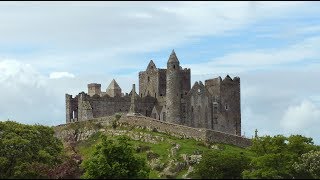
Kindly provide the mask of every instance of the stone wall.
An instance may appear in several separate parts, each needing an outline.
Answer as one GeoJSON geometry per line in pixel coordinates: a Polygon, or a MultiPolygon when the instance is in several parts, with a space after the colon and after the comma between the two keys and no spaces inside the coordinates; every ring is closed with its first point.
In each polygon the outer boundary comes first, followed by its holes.
{"type": "Polygon", "coordinates": [[[212,117],[211,116],[211,96],[210,94],[202,83],[201,80],[200,83],[196,82],[186,97],[186,109],[187,107],[186,114],[186,120],[185,125],[198,128],[204,128],[211,129],[212,127],[211,121],[212,117]]]}
{"type": "Polygon", "coordinates": [[[235,145],[241,147],[247,147],[251,145],[252,144],[251,140],[243,137],[230,134],[218,131],[210,130],[206,130],[206,136],[205,134],[206,139],[204,139],[208,142],[212,142],[230,144],[235,145]]]}
{"type": "Polygon", "coordinates": [[[158,87],[159,79],[159,75],[158,71],[155,66],[150,66],[151,61],[148,66],[147,70],[139,73],[139,95],[140,97],[144,97],[148,95],[154,97],[160,96],[157,88],[158,87]]]}
{"type": "MultiPolygon", "coordinates": [[[[87,93],[81,92],[74,98],[70,95],[66,94],[66,121],[67,123],[79,121],[84,121],[89,119],[107,116],[110,116],[116,113],[128,113],[130,108],[131,103],[130,94],[123,97],[115,96],[116,97],[111,97],[107,95],[101,97],[98,95],[93,95],[91,98],[87,93]]],[[[147,96],[142,98],[140,97],[137,98],[136,106],[138,113],[147,116],[151,116],[152,109],[156,102],[156,98],[149,96],[147,96]]]]}
{"type": "Polygon", "coordinates": [[[181,96],[182,98],[190,91],[191,87],[191,70],[188,68],[184,68],[186,69],[180,70],[181,84],[181,90],[182,90],[181,94],[182,94],[181,96]]]}
{"type": "Polygon", "coordinates": [[[165,122],[142,116],[133,116],[129,117],[125,116],[122,116],[119,121],[122,125],[126,125],[142,127],[159,132],[167,133],[173,136],[184,138],[193,138],[199,140],[205,141],[211,143],[221,143],[230,144],[241,147],[247,147],[251,145],[251,140],[243,137],[225,133],[217,131],[201,128],[194,128],[182,125],[165,122]]]}
{"type": "Polygon", "coordinates": [[[241,120],[240,99],[240,78],[236,77],[235,77],[233,81],[230,77],[231,76],[226,76],[226,78],[222,81],[221,86],[221,95],[220,97],[221,101],[220,100],[221,109],[220,107],[221,118],[219,118],[225,122],[224,129],[221,130],[224,132],[228,132],[226,133],[241,135],[241,120]]]}

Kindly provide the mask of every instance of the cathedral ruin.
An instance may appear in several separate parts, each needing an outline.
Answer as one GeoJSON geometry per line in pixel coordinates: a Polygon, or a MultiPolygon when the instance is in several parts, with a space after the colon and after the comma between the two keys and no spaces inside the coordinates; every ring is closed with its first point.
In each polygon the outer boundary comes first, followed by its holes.
{"type": "Polygon", "coordinates": [[[113,79],[105,92],[101,91],[101,84],[94,83],[88,84],[88,93],[82,92],[77,95],[73,98],[72,95],[66,94],[66,123],[88,120],[94,118],[113,115],[116,113],[128,113],[128,115],[141,115],[153,118],[157,120],[172,123],[198,128],[204,128],[223,132],[234,135],[241,136],[241,121],[240,98],[240,77],[231,78],[228,74],[224,79],[220,77],[205,80],[203,85],[201,81],[195,82],[191,88],[191,70],[188,68],[182,68],[174,50],[173,50],[167,62],[167,69],[163,69],[157,68],[152,59],[149,63],[146,70],[139,72],[139,93],[136,93],[134,84],[130,93],[124,94],[117,82],[113,79]]]}

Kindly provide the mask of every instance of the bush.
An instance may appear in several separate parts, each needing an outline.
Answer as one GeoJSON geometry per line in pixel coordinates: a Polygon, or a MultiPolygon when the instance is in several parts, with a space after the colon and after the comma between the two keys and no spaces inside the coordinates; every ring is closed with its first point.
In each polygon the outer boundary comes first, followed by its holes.
{"type": "Polygon", "coordinates": [[[49,169],[54,167],[61,163],[62,149],[63,149],[62,142],[54,136],[54,132],[53,128],[45,126],[39,125],[26,125],[10,121],[0,122],[0,179],[9,178],[46,178],[48,177],[47,173],[49,169]]]}
{"type": "Polygon", "coordinates": [[[242,153],[228,152],[213,150],[213,151],[206,152],[202,157],[199,163],[200,164],[195,165],[194,171],[189,175],[193,178],[210,179],[237,179],[242,177],[241,174],[245,168],[249,165],[250,159],[242,153]]]}
{"type": "Polygon", "coordinates": [[[102,142],[98,145],[96,147],[94,151],[93,156],[83,162],[83,166],[85,171],[83,178],[90,179],[103,179],[108,178],[112,179],[115,178],[119,179],[138,178],[148,178],[150,170],[147,166],[146,160],[134,154],[134,149],[128,142],[128,138],[124,136],[121,136],[116,140],[107,139],[106,135],[101,135],[102,142]]]}

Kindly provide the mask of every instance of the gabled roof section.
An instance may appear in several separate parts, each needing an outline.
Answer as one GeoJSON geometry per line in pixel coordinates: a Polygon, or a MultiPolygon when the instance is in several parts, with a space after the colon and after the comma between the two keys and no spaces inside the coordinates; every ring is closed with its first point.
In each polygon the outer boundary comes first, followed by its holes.
{"type": "Polygon", "coordinates": [[[152,61],[154,60],[150,60],[149,64],[148,65],[147,70],[152,69],[156,69],[156,66],[154,62],[152,61]]]}
{"type": "Polygon", "coordinates": [[[204,94],[208,96],[210,96],[210,94],[202,82],[203,81],[196,81],[189,92],[188,91],[188,95],[195,94],[193,93],[198,94],[204,94]]]}
{"type": "Polygon", "coordinates": [[[107,89],[121,89],[117,82],[116,82],[114,78],[109,85],[107,89]]]}
{"type": "Polygon", "coordinates": [[[232,82],[233,81],[229,75],[227,75],[223,80],[223,82],[232,82]]]}
{"type": "Polygon", "coordinates": [[[173,63],[176,62],[174,63],[178,62],[179,64],[179,61],[173,48],[171,55],[170,53],[170,56],[168,62],[169,63],[173,63]]]}
{"type": "MultiPolygon", "coordinates": [[[[138,92],[135,92],[136,96],[134,97],[139,98],[140,98],[139,94],[136,93],[138,92]]],[[[132,89],[128,95],[131,97],[132,95],[132,89]]]]}

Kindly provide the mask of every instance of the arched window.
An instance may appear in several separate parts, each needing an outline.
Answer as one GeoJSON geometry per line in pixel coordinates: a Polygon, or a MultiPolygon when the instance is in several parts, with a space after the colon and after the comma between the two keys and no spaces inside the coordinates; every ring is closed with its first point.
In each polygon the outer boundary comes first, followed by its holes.
{"type": "Polygon", "coordinates": [[[173,69],[175,69],[175,65],[173,65],[173,69]]]}
{"type": "Polygon", "coordinates": [[[150,82],[150,77],[148,75],[148,82],[150,82]]]}

